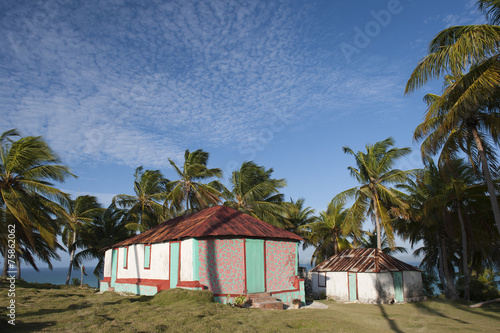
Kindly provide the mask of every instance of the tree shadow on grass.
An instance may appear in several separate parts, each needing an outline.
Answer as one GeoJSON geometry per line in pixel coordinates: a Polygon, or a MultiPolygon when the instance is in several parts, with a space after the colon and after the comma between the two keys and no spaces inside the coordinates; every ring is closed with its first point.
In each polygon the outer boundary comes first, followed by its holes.
{"type": "Polygon", "coordinates": [[[68,311],[79,310],[93,306],[92,305],[92,304],[88,302],[82,302],[84,303],[72,304],[68,305],[66,308],[58,309],[41,309],[37,311],[23,313],[22,316],[38,316],[56,313],[59,313],[68,311]]]}
{"type": "Polygon", "coordinates": [[[433,315],[448,319],[464,324],[469,324],[469,323],[460,319],[450,317],[437,310],[430,307],[424,302],[415,302],[411,304],[420,310],[424,312],[426,312],[432,315],[433,315]]]}
{"type": "Polygon", "coordinates": [[[500,320],[500,315],[495,315],[487,313],[485,313],[482,311],[476,311],[478,310],[484,310],[500,314],[500,306],[484,306],[480,308],[472,309],[467,306],[469,305],[466,305],[454,302],[450,302],[449,304],[455,308],[469,313],[486,317],[497,320],[500,320]]]}
{"type": "Polygon", "coordinates": [[[24,323],[20,321],[16,320],[15,325],[16,326],[8,324],[8,326],[4,327],[0,326],[1,331],[4,332],[17,332],[15,333],[22,332],[32,332],[44,330],[44,329],[52,327],[56,325],[56,322],[54,321],[38,322],[24,323]]]}
{"type": "Polygon", "coordinates": [[[393,319],[389,318],[389,317],[386,312],[383,305],[382,304],[378,304],[378,308],[379,307],[383,317],[385,318],[388,323],[390,327],[393,332],[403,333],[403,332],[399,327],[397,323],[393,319]]]}

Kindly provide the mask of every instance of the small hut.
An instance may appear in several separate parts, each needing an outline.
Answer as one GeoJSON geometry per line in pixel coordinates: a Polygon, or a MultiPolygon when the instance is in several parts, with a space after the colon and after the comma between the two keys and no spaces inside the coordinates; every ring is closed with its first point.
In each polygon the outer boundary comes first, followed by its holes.
{"type": "Polygon", "coordinates": [[[332,256],[311,270],[312,293],[318,295],[323,294],[332,299],[345,302],[375,303],[406,302],[418,301],[423,299],[423,289],[421,271],[417,268],[401,261],[376,249],[349,249],[332,256]]]}
{"type": "Polygon", "coordinates": [[[295,298],[305,302],[304,281],[298,277],[298,245],[302,238],[295,234],[269,224],[226,206],[216,206],[190,214],[174,218],[138,235],[116,244],[105,252],[104,277],[101,284],[101,291],[112,290],[152,296],[161,290],[173,288],[207,289],[213,292],[216,300],[224,303],[238,296],[265,293],[289,305],[295,298]]]}

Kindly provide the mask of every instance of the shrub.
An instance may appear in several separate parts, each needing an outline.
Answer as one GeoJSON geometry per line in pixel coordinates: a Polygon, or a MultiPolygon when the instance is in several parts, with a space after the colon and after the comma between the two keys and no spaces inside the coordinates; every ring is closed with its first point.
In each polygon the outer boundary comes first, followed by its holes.
{"type": "Polygon", "coordinates": [[[80,284],[81,282],[79,278],[73,277],[71,280],[70,284],[74,286],[80,286],[80,284]]]}
{"type": "Polygon", "coordinates": [[[151,299],[151,303],[156,305],[160,305],[164,306],[179,302],[211,303],[215,302],[214,301],[213,294],[207,290],[191,290],[175,288],[176,289],[163,290],[158,293],[151,299]]]}
{"type": "Polygon", "coordinates": [[[238,307],[242,307],[245,303],[246,301],[246,297],[243,295],[241,295],[234,298],[234,305],[238,307]]]}

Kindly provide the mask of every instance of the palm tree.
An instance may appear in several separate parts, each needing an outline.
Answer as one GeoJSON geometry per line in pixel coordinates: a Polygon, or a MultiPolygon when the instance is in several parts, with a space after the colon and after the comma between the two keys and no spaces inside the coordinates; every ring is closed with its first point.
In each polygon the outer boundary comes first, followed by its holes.
{"type": "Polygon", "coordinates": [[[383,141],[378,142],[373,145],[366,145],[366,153],[360,152],[355,153],[348,147],[343,148],[344,152],[354,156],[358,168],[348,167],[352,176],[362,185],[345,191],[337,195],[334,200],[344,203],[346,199],[354,198],[354,202],[347,215],[346,220],[353,226],[362,222],[367,215],[375,221],[377,238],[377,248],[382,250],[381,236],[383,227],[390,246],[394,246],[394,240],[393,229],[391,225],[392,220],[391,215],[399,211],[399,214],[403,213],[408,206],[403,200],[404,194],[389,185],[399,185],[407,182],[414,171],[404,171],[397,169],[392,169],[397,160],[405,156],[411,152],[410,148],[391,148],[394,144],[393,139],[389,138],[383,141]]]}
{"type": "Polygon", "coordinates": [[[333,200],[329,204],[326,211],[322,211],[316,221],[301,226],[299,229],[305,240],[304,249],[311,245],[316,248],[311,257],[311,264],[317,265],[331,256],[345,249],[353,248],[347,237],[359,232],[359,230],[353,231],[346,222],[348,212],[344,207],[343,203],[333,200]]]}
{"type": "Polygon", "coordinates": [[[95,215],[99,213],[102,209],[97,201],[97,197],[86,195],[79,196],[74,200],[70,200],[67,210],[59,219],[59,223],[65,226],[63,227],[62,238],[70,254],[70,261],[66,281],[66,285],[68,285],[70,281],[75,253],[75,244],[78,237],[78,231],[81,227],[81,225],[90,223],[95,215]]]}
{"type": "Polygon", "coordinates": [[[441,192],[430,200],[429,204],[448,208],[457,215],[460,226],[462,249],[462,272],[465,277],[465,299],[467,302],[470,298],[469,244],[472,240],[471,227],[468,222],[467,215],[472,210],[472,206],[479,205],[483,211],[485,207],[483,203],[486,198],[484,185],[482,184],[470,165],[466,164],[463,160],[454,158],[447,164],[443,166],[440,172],[445,186],[441,192]]]}
{"type": "Polygon", "coordinates": [[[165,220],[170,217],[168,209],[164,203],[167,199],[169,192],[169,180],[165,178],[159,170],[143,170],[142,166],[136,169],[134,175],[134,189],[135,195],[130,195],[122,194],[116,195],[113,199],[113,203],[119,207],[128,209],[127,215],[125,219],[128,222],[126,226],[132,230],[137,230],[144,231],[153,227],[159,224],[161,220],[165,220]]]}
{"type": "Polygon", "coordinates": [[[168,197],[171,203],[171,208],[180,210],[184,204],[185,213],[195,210],[199,210],[220,203],[224,187],[219,181],[215,180],[207,184],[199,182],[197,180],[206,180],[214,177],[218,178],[222,178],[222,171],[217,168],[207,168],[209,153],[199,149],[193,152],[186,150],[184,158],[185,158],[182,170],[169,158],[169,161],[180,179],[169,183],[172,189],[168,197]]]}
{"type": "Polygon", "coordinates": [[[415,178],[400,186],[408,194],[407,199],[409,206],[407,217],[396,220],[396,229],[402,238],[409,241],[412,247],[421,241],[424,245],[413,252],[415,256],[424,255],[420,267],[430,272],[437,266],[440,280],[447,298],[456,299],[458,295],[455,286],[455,272],[454,267],[458,260],[454,254],[456,249],[454,219],[447,208],[428,204],[431,200],[442,192],[445,186],[438,168],[431,159],[427,157],[425,169],[416,171],[415,178]]]}
{"type": "Polygon", "coordinates": [[[492,174],[497,177],[498,164],[495,151],[488,141],[490,136],[498,147],[500,136],[500,112],[491,107],[478,106],[473,109],[457,109],[454,113],[452,105],[461,98],[463,89],[456,88],[457,80],[452,76],[447,76],[445,82],[444,93],[440,96],[428,93],[425,97],[428,107],[424,121],[415,130],[414,139],[418,141],[424,139],[421,149],[423,157],[428,154],[435,155],[441,148],[440,165],[456,155],[457,150],[461,150],[468,155],[473,165],[481,165],[486,182],[498,230],[500,234],[500,213],[492,174]]]}
{"type": "MultiPolygon", "coordinates": [[[[371,232],[366,232],[366,236],[361,237],[359,248],[376,248],[377,244],[378,238],[375,231],[371,232]]],[[[407,253],[406,248],[402,247],[390,247],[386,237],[384,234],[381,241],[383,253],[391,255],[397,253],[407,253]]]]}
{"type": "MultiPolygon", "coordinates": [[[[41,137],[22,137],[16,141],[11,138],[19,135],[16,130],[10,130],[0,135],[0,206],[5,208],[7,223],[16,223],[16,231],[23,235],[26,246],[32,249],[39,247],[35,242],[43,240],[51,250],[56,248],[56,235],[58,231],[52,222],[52,214],[57,214],[63,211],[62,205],[67,205],[68,195],[53,187],[52,180],[62,182],[69,176],[73,176],[67,166],[59,165],[59,160],[54,153],[41,137]],[[35,237],[38,232],[40,237],[35,237]]],[[[9,251],[5,247],[4,256],[9,251]]],[[[17,255],[20,247],[16,247],[17,255]]],[[[6,276],[6,270],[2,273],[6,276]]]]}
{"type": "Polygon", "coordinates": [[[84,249],[76,254],[74,260],[75,267],[79,267],[84,260],[98,259],[93,275],[98,276],[103,273],[104,261],[104,250],[123,240],[130,238],[135,233],[126,227],[128,223],[125,218],[128,211],[122,209],[118,209],[113,204],[93,218],[92,222],[82,225],[80,231],[80,236],[76,242],[76,247],[84,249]]]}
{"type": "Polygon", "coordinates": [[[283,203],[283,194],[279,193],[280,189],[286,186],[286,180],[272,178],[273,168],[267,170],[262,166],[258,165],[252,161],[247,161],[242,163],[240,169],[233,171],[230,181],[232,187],[231,192],[226,193],[227,200],[224,204],[273,225],[285,228],[288,223],[281,218],[285,210],[283,203]]]}
{"type": "MultiPolygon", "coordinates": [[[[57,254],[57,250],[66,250],[56,241],[50,245],[42,236],[39,230],[28,230],[29,236],[26,230],[22,228],[19,222],[9,212],[4,209],[0,209],[0,227],[2,231],[0,234],[1,245],[0,250],[5,259],[9,254],[10,264],[15,263],[17,271],[16,277],[21,279],[21,272],[20,261],[22,260],[36,270],[34,271],[39,271],[35,257],[40,261],[46,263],[51,270],[53,268],[51,259],[60,260],[60,256],[57,254]],[[17,247],[14,260],[11,257],[11,253],[5,251],[9,249],[8,238],[8,230],[13,227],[15,231],[15,238],[17,247]]],[[[39,223],[43,224],[46,229],[51,229],[58,235],[60,227],[57,221],[53,217],[53,212],[42,205],[33,204],[33,209],[37,210],[36,215],[39,223]]],[[[4,259],[3,276],[7,276],[9,261],[4,259]]],[[[32,203],[36,202],[35,198],[32,203]]]]}
{"type": "Polygon", "coordinates": [[[429,47],[429,53],[418,65],[413,72],[406,86],[406,94],[410,93],[427,83],[429,79],[438,78],[444,73],[450,74],[456,80],[446,88],[444,95],[433,102],[427,113],[424,126],[416,137],[423,137],[434,131],[429,137],[434,143],[437,148],[442,147],[450,134],[460,130],[464,121],[467,126],[468,135],[473,139],[487,185],[494,216],[498,231],[500,234],[500,211],[492,178],[490,172],[485,144],[485,138],[481,135],[480,130],[486,131],[492,138],[497,145],[499,144],[500,122],[498,113],[500,84],[500,14],[500,3],[496,0],[479,0],[478,5],[490,21],[490,24],[451,27],[442,31],[434,38],[429,47]],[[463,76],[462,72],[468,69],[468,73],[463,76]]]}
{"type": "Polygon", "coordinates": [[[292,232],[300,235],[300,227],[313,222],[317,219],[314,215],[314,210],[310,207],[304,207],[305,202],[305,198],[300,198],[294,202],[292,198],[289,202],[283,202],[283,209],[284,207],[282,218],[284,221],[285,229],[292,232]]]}

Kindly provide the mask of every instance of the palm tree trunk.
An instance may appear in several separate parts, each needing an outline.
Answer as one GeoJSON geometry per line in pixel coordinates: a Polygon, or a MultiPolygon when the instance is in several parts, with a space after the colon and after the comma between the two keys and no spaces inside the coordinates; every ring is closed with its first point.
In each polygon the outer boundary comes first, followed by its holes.
{"type": "Polygon", "coordinates": [[[470,300],[470,285],[468,268],[468,253],[467,238],[464,220],[463,219],[462,212],[460,204],[458,204],[458,215],[461,228],[462,240],[462,261],[463,273],[465,281],[464,298],[465,302],[470,300]]]}
{"type": "MultiPolygon", "coordinates": [[[[77,230],[73,231],[73,240],[70,246],[72,248],[70,254],[70,260],[68,272],[66,280],[66,285],[69,285],[70,280],[73,267],[74,258],[75,252],[75,248],[74,250],[73,246],[76,241],[76,231],[77,230]]],[[[69,236],[68,237],[69,239],[69,236]]]]}
{"type": "Polygon", "coordinates": [[[5,245],[4,252],[4,261],[2,273],[2,277],[6,277],[8,276],[7,271],[8,273],[8,251],[9,247],[7,242],[5,245]]]}
{"type": "Polygon", "coordinates": [[[374,212],[376,225],[377,243],[377,248],[380,250],[382,250],[381,238],[381,231],[380,220],[378,210],[378,197],[376,193],[375,194],[375,200],[373,201],[374,207],[374,212]]]}
{"type": "Polygon", "coordinates": [[[472,132],[478,151],[483,171],[485,177],[488,190],[493,211],[495,222],[500,235],[500,210],[496,196],[496,192],[491,175],[487,159],[477,128],[474,125],[472,128],[472,132]]]}
{"type": "Polygon", "coordinates": [[[445,274],[444,273],[443,254],[441,241],[440,234],[436,233],[437,246],[438,252],[438,271],[440,280],[444,290],[445,295],[449,294],[448,286],[446,282],[445,274]]]}
{"type": "Polygon", "coordinates": [[[453,300],[458,298],[458,296],[456,292],[454,281],[454,279],[451,274],[449,267],[448,256],[448,248],[446,243],[446,239],[445,237],[441,237],[441,244],[443,267],[443,271],[445,276],[446,284],[448,290],[448,294],[445,296],[453,300]]]}
{"type": "Polygon", "coordinates": [[[17,273],[16,279],[21,279],[21,266],[20,261],[19,254],[17,251],[15,254],[16,269],[17,273]]]}

